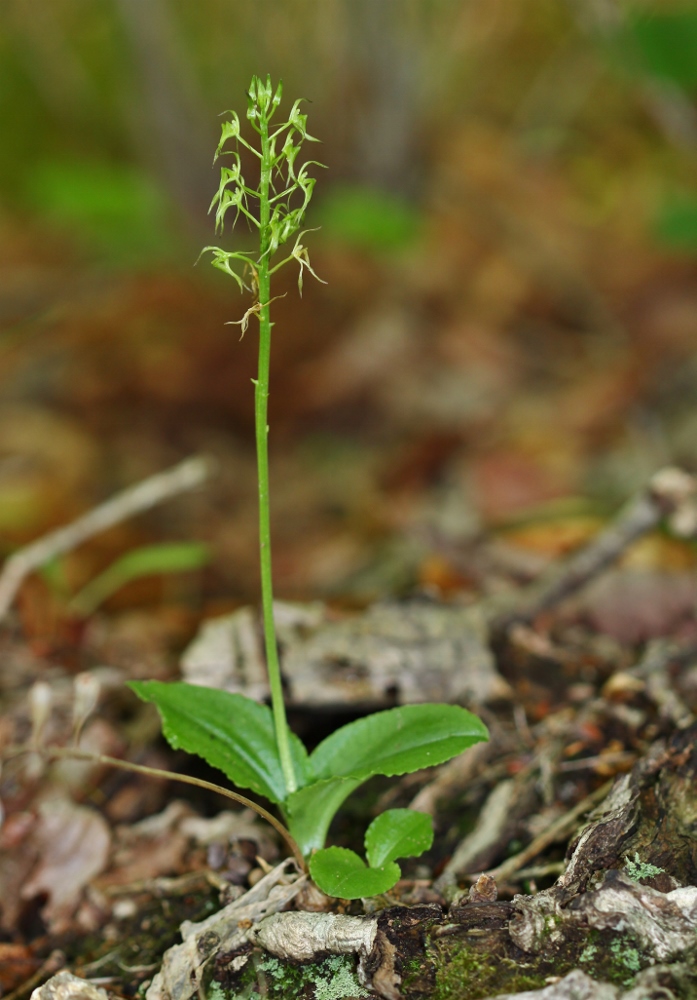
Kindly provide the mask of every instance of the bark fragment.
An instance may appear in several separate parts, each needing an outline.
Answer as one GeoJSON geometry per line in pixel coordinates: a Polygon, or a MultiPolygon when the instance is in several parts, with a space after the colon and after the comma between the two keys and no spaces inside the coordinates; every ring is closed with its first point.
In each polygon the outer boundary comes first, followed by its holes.
{"type": "Polygon", "coordinates": [[[161,970],[155,977],[146,994],[147,1000],[189,1000],[201,987],[205,966],[220,952],[239,950],[247,944],[252,929],[263,917],[286,907],[306,882],[306,877],[293,872],[293,863],[287,860],[273,869],[243,896],[200,923],[185,922],[181,929],[183,943],[172,947],[165,953],[161,970]]]}

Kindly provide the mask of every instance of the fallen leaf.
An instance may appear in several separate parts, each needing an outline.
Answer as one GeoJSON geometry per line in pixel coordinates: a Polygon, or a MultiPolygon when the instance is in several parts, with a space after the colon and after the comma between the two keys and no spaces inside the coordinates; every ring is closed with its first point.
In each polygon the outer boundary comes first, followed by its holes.
{"type": "Polygon", "coordinates": [[[624,643],[636,643],[668,634],[692,614],[697,593],[697,582],[692,572],[652,571],[619,568],[608,572],[591,586],[579,601],[580,610],[590,621],[594,628],[624,643]]]}
{"type": "Polygon", "coordinates": [[[17,943],[0,943],[0,986],[3,996],[30,978],[40,964],[28,946],[17,943]]]}
{"type": "Polygon", "coordinates": [[[107,865],[111,843],[111,837],[108,825],[101,815],[89,807],[75,804],[65,799],[50,799],[41,804],[33,839],[39,851],[39,859],[36,867],[21,890],[21,897],[27,901],[46,892],[48,900],[41,914],[53,933],[66,930],[84,889],[107,865]]]}

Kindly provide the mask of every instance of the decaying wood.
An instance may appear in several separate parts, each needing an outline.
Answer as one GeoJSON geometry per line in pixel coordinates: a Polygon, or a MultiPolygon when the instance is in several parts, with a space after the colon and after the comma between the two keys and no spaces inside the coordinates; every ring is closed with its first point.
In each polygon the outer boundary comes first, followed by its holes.
{"type": "Polygon", "coordinates": [[[677,962],[694,949],[697,924],[697,806],[697,725],[676,733],[667,744],[659,740],[629,774],[617,779],[609,795],[571,845],[568,867],[553,887],[532,897],[514,897],[514,914],[508,928],[511,941],[526,954],[554,955],[563,960],[564,954],[577,954],[591,932],[598,932],[606,951],[617,941],[620,956],[623,941],[632,943],[644,964],[677,962]],[[632,881],[625,872],[624,859],[638,855],[643,862],[665,869],[646,885],[632,881]]]}
{"type": "MultiPolygon", "coordinates": [[[[480,977],[484,968],[496,987],[487,996],[504,1000],[515,995],[532,1000],[640,1000],[651,997],[673,1000],[695,995],[697,986],[697,722],[655,743],[628,773],[603,787],[560,819],[558,834],[602,798],[569,846],[566,869],[551,888],[531,896],[516,895],[511,902],[497,900],[493,873],[479,880],[467,897],[445,911],[438,905],[390,907],[372,915],[359,917],[330,913],[284,912],[305,882],[283,864],[240,899],[200,924],[182,926],[184,942],[167,953],[163,967],[148,991],[147,1000],[189,1000],[200,986],[206,969],[222,979],[244,967],[254,946],[285,960],[308,962],[333,954],[357,956],[359,981],[385,1000],[418,1000],[433,993],[438,976],[465,951],[473,961],[460,975],[480,977]],[[628,858],[665,870],[642,879],[625,864],[628,858]],[[506,989],[520,972],[542,984],[537,989],[506,989]]],[[[508,878],[504,862],[495,873],[508,878]]],[[[471,995],[482,996],[481,989],[473,983],[471,995]]],[[[512,799],[512,780],[503,798],[512,799]]],[[[468,996],[467,980],[462,982],[462,996],[468,996]]]]}
{"type": "MultiPolygon", "coordinates": [[[[339,617],[325,604],[295,605],[277,602],[275,606],[278,639],[289,706],[346,710],[347,706],[383,708],[398,704],[439,701],[480,705],[510,695],[510,688],[496,670],[493,655],[489,647],[486,620],[481,608],[444,605],[429,601],[375,604],[361,614],[339,617]]],[[[241,693],[262,701],[269,695],[257,612],[245,607],[232,614],[206,622],[182,658],[182,676],[187,681],[241,693]]]]}
{"type": "Polygon", "coordinates": [[[668,742],[657,741],[629,774],[617,778],[607,798],[598,808],[573,844],[569,864],[557,885],[565,892],[574,892],[585,887],[594,871],[618,867],[625,857],[638,852],[642,860],[663,868],[682,885],[697,885],[697,722],[686,729],[676,732],[668,742]]]}
{"type": "Polygon", "coordinates": [[[644,970],[638,975],[630,989],[624,989],[606,982],[599,983],[579,969],[575,969],[557,982],[539,990],[500,994],[495,1000],[655,1000],[677,1000],[677,996],[669,987],[677,985],[681,987],[691,979],[687,967],[672,966],[668,968],[659,966],[644,970]]]}
{"type": "Polygon", "coordinates": [[[392,907],[372,916],[356,917],[339,914],[317,913],[278,913],[263,920],[252,934],[255,941],[276,957],[300,961],[312,961],[330,954],[346,955],[353,954],[358,958],[358,980],[386,1000],[399,1000],[405,962],[416,954],[423,954],[426,933],[431,927],[440,923],[443,917],[441,908],[435,904],[410,907],[392,907]]]}
{"type": "Polygon", "coordinates": [[[63,971],[51,977],[46,983],[31,993],[31,1000],[108,1000],[108,994],[104,989],[67,971],[63,971]]]}
{"type": "MultiPolygon", "coordinates": [[[[521,852],[493,869],[471,894],[446,911],[436,905],[390,907],[366,918],[329,913],[284,912],[307,883],[286,861],[235,902],[201,923],[182,926],[183,943],[169,950],[147,993],[147,1000],[192,1000],[213,967],[222,975],[241,969],[253,948],[263,948],[285,960],[304,961],[327,954],[356,954],[360,981],[386,1000],[425,998],[433,992],[439,956],[446,966],[458,949],[473,956],[473,977],[488,962],[492,977],[491,996],[508,997],[513,973],[523,968],[542,985],[515,995],[537,1000],[642,1000],[697,995],[693,952],[697,947],[697,723],[666,681],[666,665],[695,652],[689,645],[675,649],[652,647],[626,678],[641,689],[676,731],[669,742],[657,742],[629,773],[595,791],[555,820],[521,852]],[[496,889],[550,845],[572,835],[583,815],[597,806],[571,844],[565,869],[552,888],[508,902],[496,899],[496,889]],[[666,871],[644,883],[631,881],[624,862],[634,856],[666,871]],[[595,940],[602,942],[600,962],[588,947],[595,940]],[[627,962],[625,981],[618,981],[617,965],[627,962]]],[[[278,605],[279,637],[292,706],[344,708],[439,700],[479,705],[511,694],[506,682],[496,673],[489,633],[530,619],[594,578],[634,540],[665,517],[672,517],[683,532],[694,531],[694,479],[676,470],[664,470],[605,533],[552,576],[520,594],[504,608],[495,602],[466,607],[423,601],[377,605],[361,614],[338,616],[325,605],[278,605]]],[[[532,811],[532,791],[544,798],[568,734],[551,732],[524,771],[500,781],[491,793],[474,831],[456,850],[437,886],[453,885],[458,875],[475,873],[499,858],[516,822],[532,811]]],[[[187,680],[237,690],[262,700],[267,695],[258,620],[251,608],[206,624],[183,660],[187,680]]],[[[431,803],[479,769],[491,750],[482,744],[440,771],[440,782],[413,802],[431,803]]]]}
{"type": "Polygon", "coordinates": [[[377,932],[377,918],[329,913],[294,912],[285,914],[274,914],[262,920],[252,933],[252,940],[276,956],[301,961],[311,961],[320,953],[369,955],[373,948],[377,932]]]}
{"type": "Polygon", "coordinates": [[[580,818],[587,813],[600,801],[604,799],[610,789],[611,783],[606,783],[567,812],[536,837],[520,852],[509,858],[487,873],[492,878],[502,883],[507,881],[525,865],[543,852],[546,848],[555,843],[567,839],[572,833],[576,827],[580,818]]]}
{"type": "MultiPolygon", "coordinates": [[[[357,954],[361,981],[386,1000],[425,997],[434,990],[439,955],[443,969],[464,949],[472,956],[471,975],[481,977],[484,967],[501,986],[488,995],[503,1000],[514,995],[531,1000],[639,1000],[650,997],[672,1000],[697,994],[697,910],[697,722],[666,741],[657,741],[631,771],[616,780],[569,847],[567,868],[552,887],[532,896],[515,896],[511,902],[498,901],[491,876],[445,913],[440,906],[392,907],[370,917],[343,917],[330,914],[279,913],[262,921],[252,938],[276,956],[306,961],[326,953],[357,954]],[[624,862],[635,857],[664,871],[639,880],[624,862]],[[506,990],[521,970],[543,984],[535,990],[506,990]],[[406,977],[416,962],[420,972],[406,977]]],[[[470,995],[483,996],[474,978],[470,995]]],[[[469,996],[467,982],[463,980],[461,996],[469,996]]]]}
{"type": "Polygon", "coordinates": [[[181,928],[183,943],[172,947],[165,954],[160,972],[155,976],[146,994],[147,1000],[188,1000],[198,992],[206,966],[217,954],[242,948],[250,939],[250,933],[262,918],[285,908],[306,883],[307,877],[298,873],[291,861],[285,861],[273,869],[245,894],[218,912],[198,923],[185,922],[181,928]]]}

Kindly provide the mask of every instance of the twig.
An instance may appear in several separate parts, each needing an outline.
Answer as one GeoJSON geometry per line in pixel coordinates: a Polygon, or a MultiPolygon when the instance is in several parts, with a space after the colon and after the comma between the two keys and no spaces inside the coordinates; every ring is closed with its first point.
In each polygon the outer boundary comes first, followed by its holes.
{"type": "Polygon", "coordinates": [[[70,524],[53,531],[16,552],[7,559],[0,573],[0,622],[5,618],[20,587],[26,577],[51,559],[68,552],[95,535],[180,493],[200,485],[212,472],[213,464],[210,458],[203,456],[194,456],[164,472],[156,474],[135,485],[124,490],[81,516],[70,524]]]}
{"type": "Polygon", "coordinates": [[[646,693],[658,708],[660,716],[668,719],[679,729],[685,728],[693,722],[695,717],[671,683],[669,667],[688,664],[697,657],[697,643],[694,638],[678,641],[662,638],[658,638],[649,642],[640,660],[628,673],[644,682],[646,693]]]}
{"type": "Polygon", "coordinates": [[[613,784],[612,780],[607,782],[586,797],[570,810],[554,822],[544,831],[531,841],[529,845],[516,855],[507,859],[502,864],[486,873],[500,883],[504,883],[551,844],[571,834],[575,829],[578,819],[605,798],[613,784]]]}
{"type": "MultiPolygon", "coordinates": [[[[508,843],[522,818],[529,814],[540,765],[538,754],[513,778],[498,776],[480,810],[474,827],[458,845],[433,886],[435,890],[446,893],[456,884],[458,877],[474,870],[479,871],[501,852],[503,846],[508,843]]],[[[492,777],[498,767],[494,763],[485,773],[492,777]]],[[[480,775],[480,780],[487,782],[485,776],[480,775]]]]}
{"type": "Polygon", "coordinates": [[[306,871],[306,864],[298,845],[284,825],[262,806],[237,792],[208,781],[191,776],[138,764],[109,756],[71,748],[57,747],[45,747],[37,748],[34,744],[30,746],[8,747],[1,759],[8,760],[27,753],[37,753],[49,759],[60,758],[76,759],[113,767],[161,779],[176,781],[209,790],[235,801],[254,811],[269,823],[282,837],[291,851],[301,871],[306,871]]]}
{"type": "Polygon", "coordinates": [[[155,895],[179,896],[188,894],[200,887],[212,887],[217,890],[230,889],[230,882],[217,873],[209,869],[201,869],[178,876],[159,876],[143,878],[130,883],[106,886],[101,890],[106,897],[132,896],[145,892],[155,895]]]}
{"type": "Polygon", "coordinates": [[[548,877],[550,875],[559,875],[566,869],[566,863],[563,861],[553,861],[548,863],[521,869],[507,877],[510,882],[518,882],[548,877]]]}
{"type": "Polygon", "coordinates": [[[617,751],[619,752],[601,754],[576,760],[561,762],[556,765],[557,772],[567,772],[592,769],[600,765],[615,766],[621,766],[625,764],[632,764],[636,762],[637,754],[632,751],[617,751]]]}
{"type": "Polygon", "coordinates": [[[528,588],[520,598],[504,599],[503,606],[494,603],[490,620],[494,634],[504,632],[513,622],[529,622],[539,614],[580,589],[621,556],[631,543],[652,529],[665,518],[669,518],[672,528],[677,534],[690,535],[695,533],[695,496],[697,492],[697,480],[679,468],[668,467],[661,470],[652,477],[647,488],[627,505],[611,525],[565,563],[560,570],[555,569],[528,588]]]}

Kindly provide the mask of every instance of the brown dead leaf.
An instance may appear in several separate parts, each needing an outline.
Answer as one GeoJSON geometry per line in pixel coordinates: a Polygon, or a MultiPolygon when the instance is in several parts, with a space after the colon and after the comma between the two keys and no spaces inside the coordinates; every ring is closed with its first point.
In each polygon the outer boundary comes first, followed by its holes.
{"type": "Polygon", "coordinates": [[[28,946],[17,943],[6,943],[0,942],[0,988],[3,996],[27,980],[36,970],[40,964],[28,946]]]}
{"type": "Polygon", "coordinates": [[[697,594],[697,580],[694,573],[619,568],[608,572],[591,586],[579,601],[580,609],[596,629],[624,643],[637,643],[656,637],[669,634],[692,616],[697,594]]]}
{"type": "Polygon", "coordinates": [[[11,933],[15,931],[22,908],[21,890],[37,860],[38,852],[31,834],[37,819],[32,812],[20,812],[8,815],[0,832],[0,926],[4,932],[11,933]]]}
{"type": "Polygon", "coordinates": [[[511,448],[483,454],[476,458],[472,465],[473,484],[478,508],[488,521],[504,520],[525,511],[561,497],[568,493],[568,485],[547,462],[534,455],[525,455],[521,451],[511,448]]]}
{"type": "Polygon", "coordinates": [[[88,807],[75,804],[65,799],[57,798],[44,801],[39,808],[39,819],[32,835],[39,852],[38,863],[21,890],[21,898],[27,900],[45,893],[49,897],[42,913],[52,932],[56,933],[66,929],[82,895],[83,888],[106,867],[111,845],[111,837],[108,825],[99,813],[88,807]]]}
{"type": "Polygon", "coordinates": [[[186,803],[176,800],[169,803],[163,811],[140,822],[120,827],[117,832],[117,845],[112,866],[99,880],[99,887],[128,885],[164,875],[180,874],[184,869],[184,858],[189,846],[189,838],[181,829],[182,822],[193,815],[192,810],[186,803]]]}
{"type": "Polygon", "coordinates": [[[183,859],[188,847],[188,838],[178,831],[156,840],[143,840],[135,847],[121,853],[117,860],[117,866],[99,880],[99,887],[130,885],[165,875],[180,874],[183,870],[183,859]]]}

